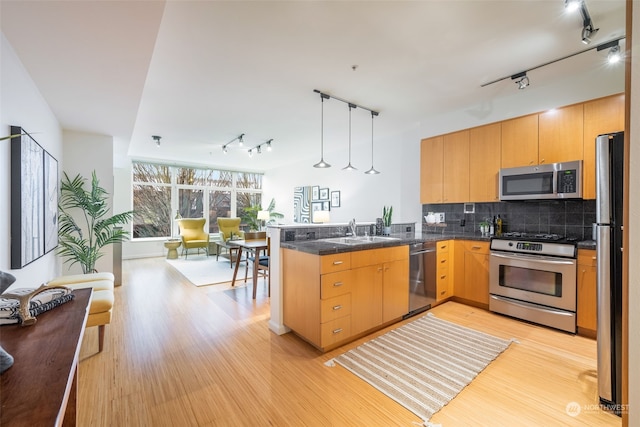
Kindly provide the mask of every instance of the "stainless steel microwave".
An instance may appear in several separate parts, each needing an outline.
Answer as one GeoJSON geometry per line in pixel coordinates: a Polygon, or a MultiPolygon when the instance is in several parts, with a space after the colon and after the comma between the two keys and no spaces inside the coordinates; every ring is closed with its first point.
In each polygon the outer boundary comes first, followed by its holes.
{"type": "Polygon", "coordinates": [[[499,173],[499,184],[500,200],[561,199],[582,198],[582,161],[576,161],[512,168],[501,169],[499,173]]]}

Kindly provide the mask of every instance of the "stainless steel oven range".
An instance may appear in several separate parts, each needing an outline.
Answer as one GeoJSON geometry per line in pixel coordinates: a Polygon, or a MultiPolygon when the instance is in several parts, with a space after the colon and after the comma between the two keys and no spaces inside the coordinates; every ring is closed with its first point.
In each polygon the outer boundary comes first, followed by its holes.
{"type": "Polygon", "coordinates": [[[576,333],[576,243],[571,239],[566,239],[559,235],[547,234],[506,233],[501,237],[492,239],[490,257],[490,292],[489,307],[492,311],[566,331],[572,333],[576,333]]]}

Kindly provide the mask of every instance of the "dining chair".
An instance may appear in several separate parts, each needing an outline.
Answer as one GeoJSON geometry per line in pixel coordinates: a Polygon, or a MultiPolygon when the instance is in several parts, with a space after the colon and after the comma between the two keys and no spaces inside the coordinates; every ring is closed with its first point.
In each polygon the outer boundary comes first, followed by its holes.
{"type": "Polygon", "coordinates": [[[253,268],[255,261],[255,256],[259,256],[258,265],[258,274],[262,270],[262,275],[265,280],[268,280],[268,295],[270,296],[270,273],[269,269],[270,247],[270,238],[266,237],[266,232],[245,232],[245,241],[254,240],[267,240],[267,249],[263,253],[265,254],[256,254],[247,257],[248,261],[245,265],[245,284],[248,277],[248,267],[250,263],[253,268]]]}

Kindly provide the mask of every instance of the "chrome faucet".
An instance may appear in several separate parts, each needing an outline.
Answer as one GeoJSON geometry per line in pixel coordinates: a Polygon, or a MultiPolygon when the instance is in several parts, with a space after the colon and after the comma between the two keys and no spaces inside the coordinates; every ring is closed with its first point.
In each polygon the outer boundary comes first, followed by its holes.
{"type": "Polygon", "coordinates": [[[352,236],[356,236],[357,235],[356,224],[355,218],[354,218],[349,222],[349,226],[351,230],[351,234],[352,236]]]}

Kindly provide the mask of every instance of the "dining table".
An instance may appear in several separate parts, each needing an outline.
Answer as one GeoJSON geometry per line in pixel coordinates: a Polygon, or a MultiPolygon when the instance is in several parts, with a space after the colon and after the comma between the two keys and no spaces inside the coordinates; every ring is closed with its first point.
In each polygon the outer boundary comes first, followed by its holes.
{"type": "MultiPolygon", "coordinates": [[[[253,285],[253,299],[256,299],[257,282],[258,276],[258,267],[260,259],[260,252],[268,250],[268,243],[267,239],[257,239],[255,240],[242,240],[228,241],[229,246],[234,246],[238,248],[237,261],[241,260],[243,251],[247,254],[247,263],[248,261],[248,255],[253,253],[254,262],[252,275],[253,285]]],[[[240,262],[236,262],[231,285],[233,287],[235,284],[240,262]]]]}

